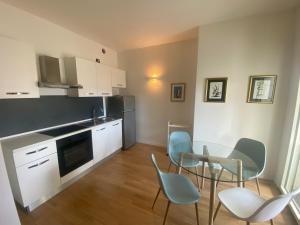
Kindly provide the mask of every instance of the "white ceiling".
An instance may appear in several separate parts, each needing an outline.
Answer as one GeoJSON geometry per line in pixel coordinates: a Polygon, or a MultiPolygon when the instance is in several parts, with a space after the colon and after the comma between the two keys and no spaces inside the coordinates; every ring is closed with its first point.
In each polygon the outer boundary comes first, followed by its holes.
{"type": "Polygon", "coordinates": [[[22,9],[38,16],[46,19],[84,36],[108,46],[118,51],[126,49],[143,47],[181,40],[197,36],[197,26],[220,21],[258,14],[270,13],[290,9],[298,5],[299,0],[0,0],[22,9]]]}

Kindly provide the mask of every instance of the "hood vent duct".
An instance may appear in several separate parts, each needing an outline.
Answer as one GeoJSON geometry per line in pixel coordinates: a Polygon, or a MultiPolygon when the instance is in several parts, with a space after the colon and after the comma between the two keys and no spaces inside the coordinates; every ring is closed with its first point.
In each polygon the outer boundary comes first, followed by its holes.
{"type": "Polygon", "coordinates": [[[41,76],[41,81],[38,82],[38,86],[40,87],[55,88],[69,89],[70,88],[82,88],[82,85],[75,85],[71,86],[67,84],[62,83],[61,80],[60,70],[59,63],[59,59],[54,57],[46,56],[39,56],[39,61],[41,76]]]}

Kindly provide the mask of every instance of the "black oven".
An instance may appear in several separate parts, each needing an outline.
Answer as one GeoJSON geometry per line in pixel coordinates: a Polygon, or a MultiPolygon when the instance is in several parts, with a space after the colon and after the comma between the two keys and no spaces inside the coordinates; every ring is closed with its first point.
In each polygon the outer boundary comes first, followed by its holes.
{"type": "Polygon", "coordinates": [[[60,139],[56,140],[58,157],[60,176],[62,177],[93,159],[92,136],[90,131],[87,131],[76,134],[60,139]]]}

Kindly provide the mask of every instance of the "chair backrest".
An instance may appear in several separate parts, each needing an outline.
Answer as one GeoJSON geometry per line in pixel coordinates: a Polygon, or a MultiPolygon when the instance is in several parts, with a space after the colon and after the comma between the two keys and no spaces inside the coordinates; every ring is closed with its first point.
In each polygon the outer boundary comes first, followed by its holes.
{"type": "Polygon", "coordinates": [[[180,152],[192,152],[192,145],[191,138],[188,132],[184,131],[173,131],[170,136],[169,140],[168,153],[170,160],[175,164],[179,163],[177,162],[176,162],[175,158],[178,157],[180,152]]]}
{"type": "Polygon", "coordinates": [[[294,197],[300,193],[300,188],[299,188],[294,191],[293,192],[277,196],[273,198],[268,200],[258,209],[256,211],[253,215],[249,217],[249,221],[252,222],[262,222],[267,221],[274,218],[275,217],[284,209],[293,198],[294,197]]]}
{"type": "Polygon", "coordinates": [[[266,160],[266,150],[265,145],[261,142],[252,139],[246,138],[241,138],[237,143],[234,149],[234,151],[238,151],[244,154],[253,160],[256,164],[259,170],[259,175],[263,171],[265,166],[266,160]]]}
{"type": "Polygon", "coordinates": [[[166,189],[164,181],[164,175],[165,177],[166,173],[161,172],[159,168],[156,160],[154,154],[151,154],[151,160],[156,170],[158,179],[159,181],[160,186],[162,190],[166,197],[168,197],[168,192],[167,194],[166,189]]]}

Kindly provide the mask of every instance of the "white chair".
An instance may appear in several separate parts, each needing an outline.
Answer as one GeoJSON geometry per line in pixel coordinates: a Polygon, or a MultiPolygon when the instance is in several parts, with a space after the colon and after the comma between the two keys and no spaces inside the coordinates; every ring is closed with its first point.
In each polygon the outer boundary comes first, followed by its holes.
{"type": "Polygon", "coordinates": [[[247,225],[250,225],[250,223],[255,223],[269,221],[273,225],[273,218],[277,216],[288,204],[292,199],[295,196],[300,193],[300,188],[290,193],[277,196],[270,199],[266,200],[254,192],[248,189],[244,188],[232,188],[219,192],[218,196],[220,201],[218,205],[214,217],[214,221],[216,217],[221,205],[222,205],[235,217],[239,219],[247,222],[247,225]]]}

